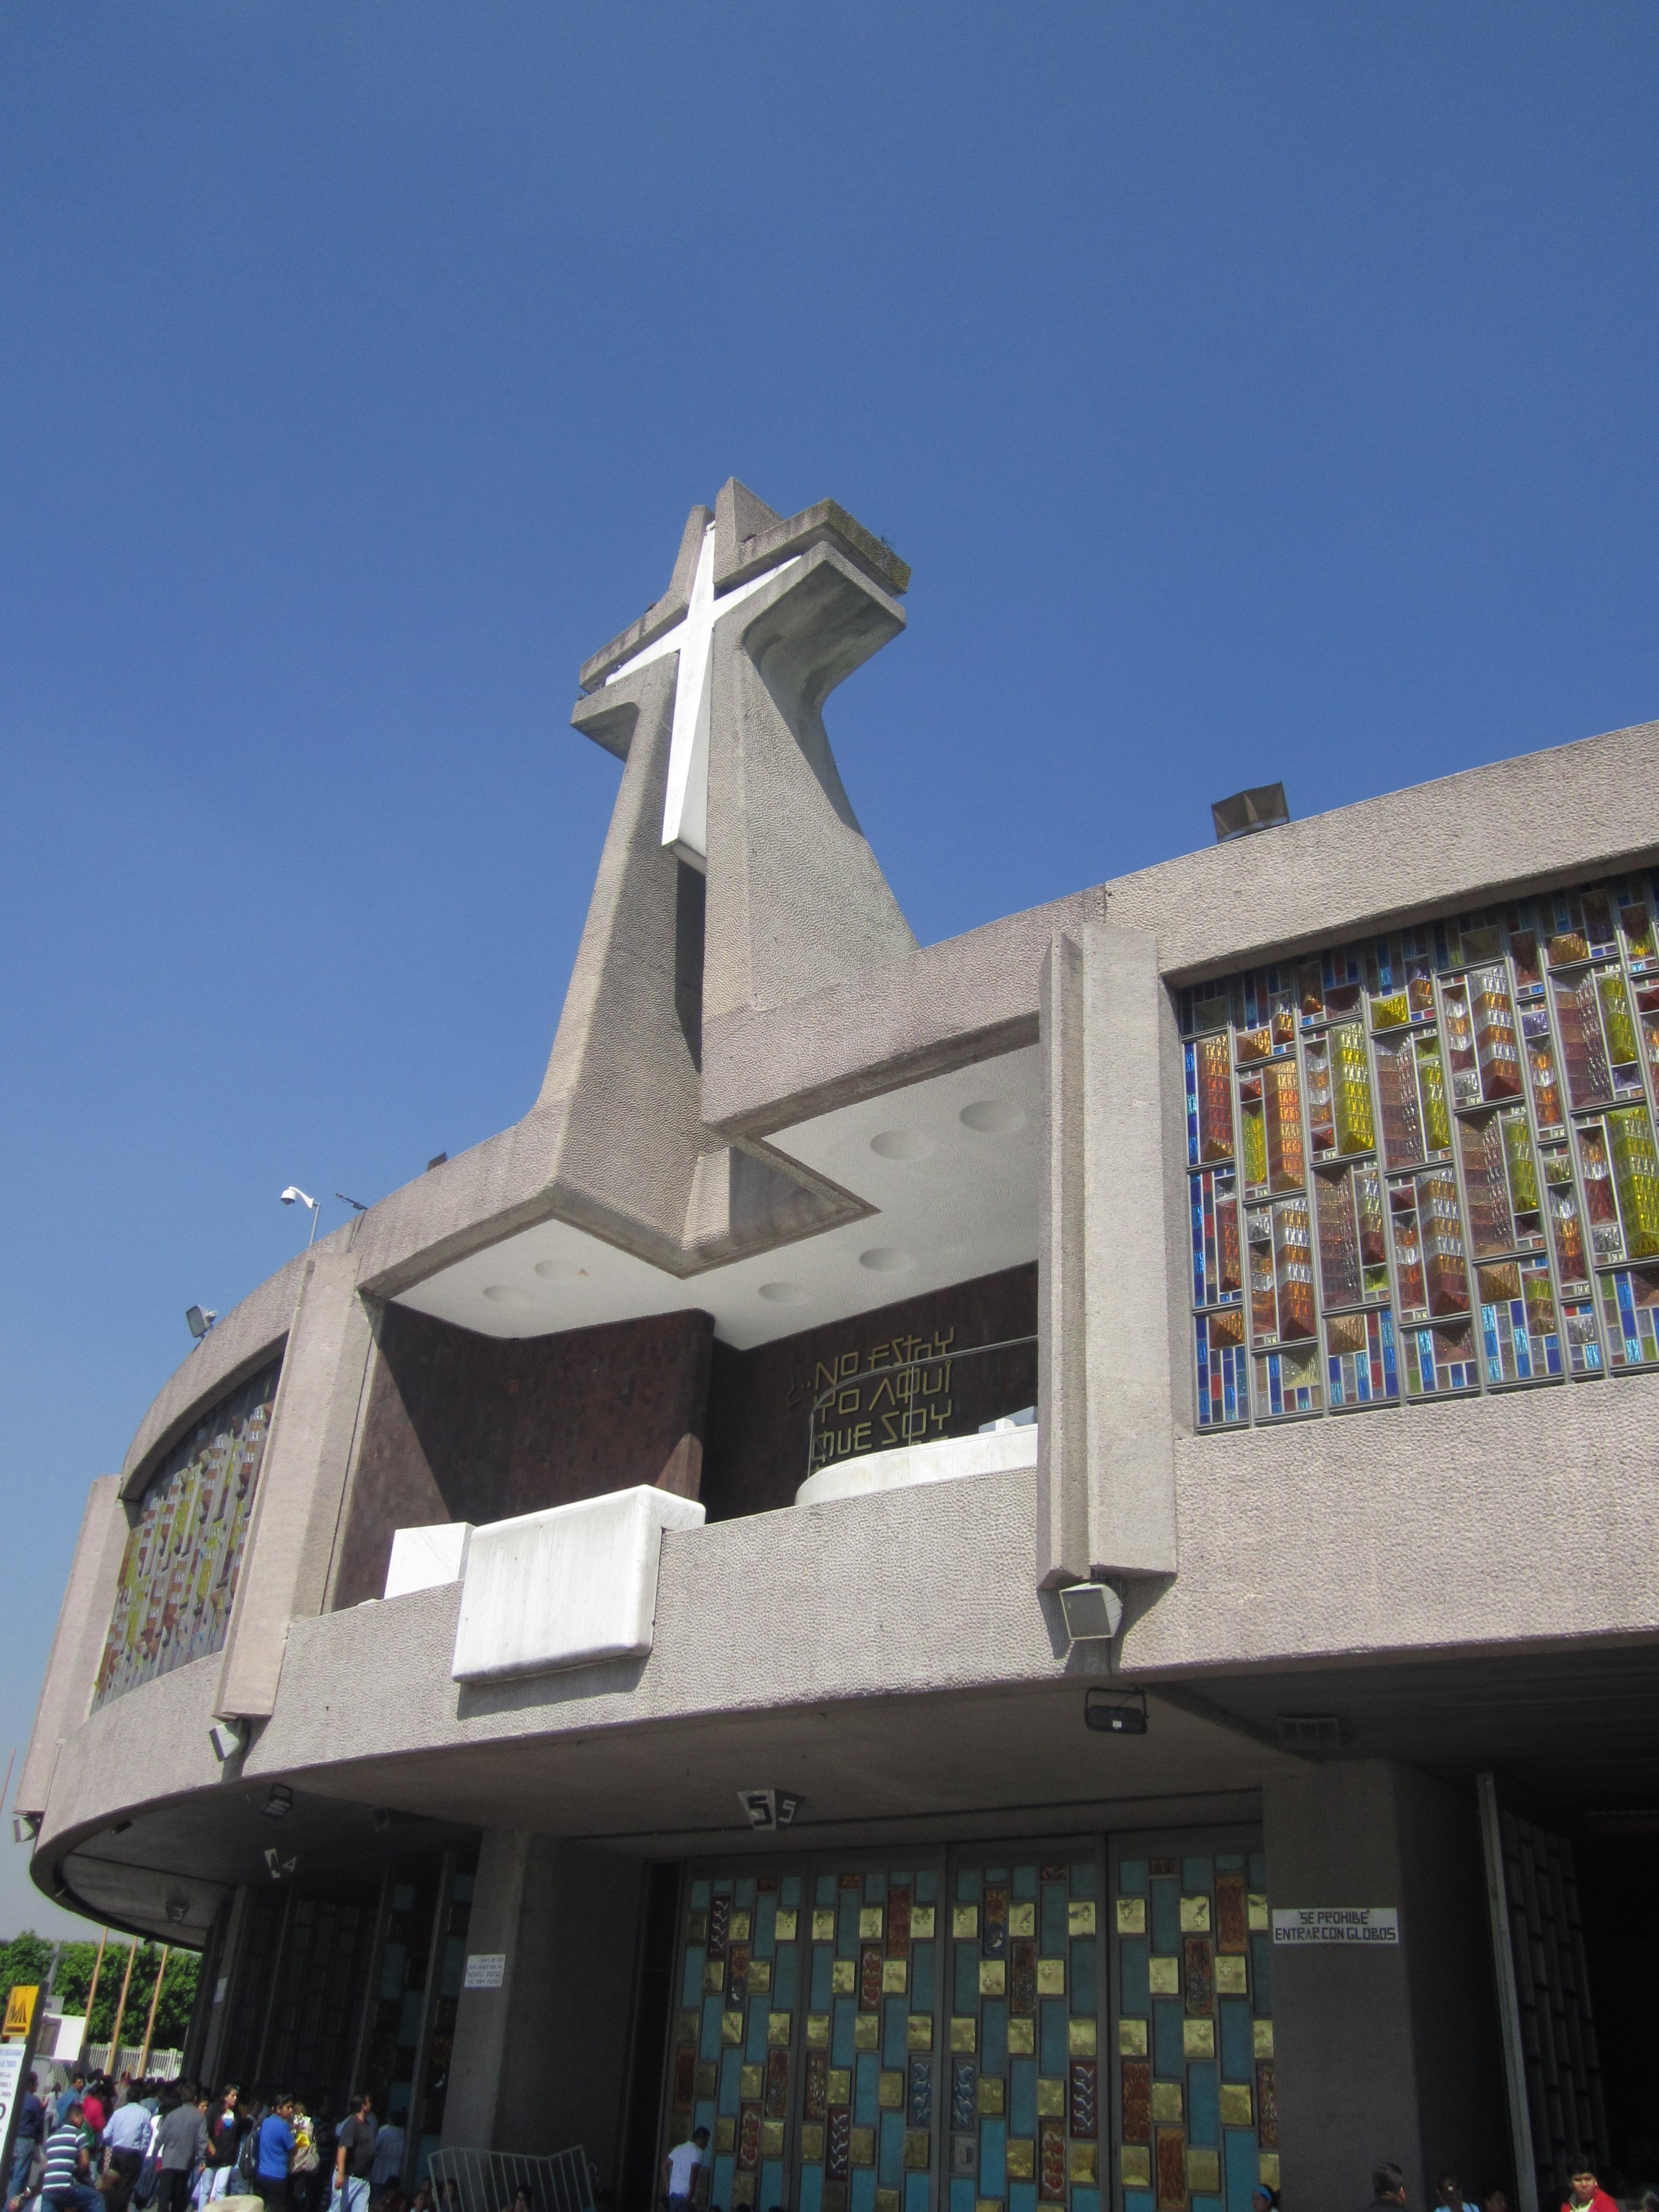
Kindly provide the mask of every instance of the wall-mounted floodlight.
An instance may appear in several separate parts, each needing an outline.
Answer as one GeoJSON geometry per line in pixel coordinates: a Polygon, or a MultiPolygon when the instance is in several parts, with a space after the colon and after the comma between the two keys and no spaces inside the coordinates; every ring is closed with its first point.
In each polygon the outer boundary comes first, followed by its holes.
{"type": "Polygon", "coordinates": [[[1290,817],[1284,786],[1282,782],[1253,787],[1212,804],[1212,811],[1216,842],[1224,842],[1289,822],[1290,817]]]}
{"type": "Polygon", "coordinates": [[[1107,1641],[1115,1637],[1122,1626],[1123,1601],[1116,1590],[1103,1583],[1086,1582],[1063,1587],[1058,1593],[1067,1634],[1073,1642],[1107,1641]]]}
{"type": "Polygon", "coordinates": [[[185,1319],[193,1338],[198,1342],[203,1340],[216,1322],[216,1310],[205,1309],[198,1304],[193,1304],[185,1310],[185,1319]]]}
{"type": "Polygon", "coordinates": [[[289,1185],[281,1193],[281,1201],[285,1206],[299,1202],[311,1211],[312,1218],[311,1233],[307,1242],[307,1249],[314,1240],[321,1203],[305,1194],[299,1187],[289,1185]]]}
{"type": "Polygon", "coordinates": [[[216,1756],[222,1762],[228,1760],[244,1748],[247,1739],[246,1731],[241,1724],[234,1720],[219,1720],[209,1730],[210,1742],[216,1756]]]}

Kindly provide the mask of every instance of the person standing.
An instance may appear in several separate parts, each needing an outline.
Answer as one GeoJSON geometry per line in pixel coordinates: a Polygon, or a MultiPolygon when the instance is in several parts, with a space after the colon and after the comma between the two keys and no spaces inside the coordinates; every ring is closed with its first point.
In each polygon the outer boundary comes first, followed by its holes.
{"type": "Polygon", "coordinates": [[[229,2191],[234,2174],[242,2131],[238,2086],[227,2083],[221,2094],[219,2108],[208,2126],[209,2148],[198,2196],[203,2205],[229,2191]]]}
{"type": "Polygon", "coordinates": [[[159,2123],[156,2136],[157,2174],[154,2203],[156,2212],[185,2212],[192,2171],[208,2154],[208,2130],[195,2083],[180,2084],[179,2102],[166,2112],[159,2123]]]}
{"type": "Polygon", "coordinates": [[[1601,2188],[1595,2173],[1587,2160],[1581,2157],[1577,2162],[1570,2178],[1571,2185],[1563,2204],[1563,2212],[1619,2212],[1614,2200],[1601,2188]]]}
{"type": "Polygon", "coordinates": [[[130,2094],[107,2119],[104,2135],[106,2175],[113,2177],[113,2184],[107,2192],[108,2212],[125,2212],[139,2178],[150,2134],[151,2116],[137,2097],[130,2094]]]}
{"type": "Polygon", "coordinates": [[[690,2138],[672,2149],[662,2167],[671,2212],[689,2212],[695,2197],[709,2138],[708,2128],[696,2127],[690,2138]]]}
{"type": "Polygon", "coordinates": [[[362,2090],[355,2100],[349,2117],[337,2130],[333,2203],[338,2212],[367,2212],[375,2154],[377,2130],[369,2094],[362,2090]]]}
{"type": "Polygon", "coordinates": [[[1439,2179],[1437,2185],[1437,2212],[1476,2212],[1476,2208],[1464,2197],[1460,2178],[1455,2173],[1447,2172],[1439,2179]]]}
{"type": "Polygon", "coordinates": [[[46,2107],[38,2093],[38,2074],[31,2070],[27,2077],[26,2093],[20,2106],[12,2169],[7,2191],[8,2212],[27,2194],[36,2153],[42,2148],[46,2135],[46,2107]]]}
{"type": "Polygon", "coordinates": [[[376,2132],[370,2176],[372,2195],[378,2196],[400,2177],[404,2153],[404,2130],[389,2118],[376,2132]]]}
{"type": "Polygon", "coordinates": [[[256,2189],[270,2212],[288,2212],[290,2166],[296,2142],[293,2125],[293,2099],[285,2093],[278,2094],[259,2126],[256,2172],[256,2189]]]}
{"type": "Polygon", "coordinates": [[[82,2113],[79,2099],[73,2099],[66,2109],[62,2121],[46,2141],[46,2168],[41,2193],[43,2203],[52,2212],[103,2212],[103,2202],[97,2191],[89,2185],[88,2163],[81,2126],[82,2113]]]}

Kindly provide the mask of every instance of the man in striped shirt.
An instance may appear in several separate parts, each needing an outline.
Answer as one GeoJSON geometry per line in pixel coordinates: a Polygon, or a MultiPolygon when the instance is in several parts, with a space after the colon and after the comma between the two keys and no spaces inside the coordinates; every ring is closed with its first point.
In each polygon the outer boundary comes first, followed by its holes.
{"type": "Polygon", "coordinates": [[[52,2212],[102,2212],[102,2201],[96,2191],[88,2184],[88,2157],[82,2130],[82,2107],[79,2096],[74,2098],[62,2114],[60,2124],[47,2138],[45,2146],[46,2167],[41,2192],[43,2203],[52,2212]]]}

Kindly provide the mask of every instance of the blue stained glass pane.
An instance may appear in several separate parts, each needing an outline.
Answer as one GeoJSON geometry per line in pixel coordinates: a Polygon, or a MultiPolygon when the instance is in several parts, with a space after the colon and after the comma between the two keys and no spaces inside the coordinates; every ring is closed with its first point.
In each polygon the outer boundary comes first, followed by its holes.
{"type": "Polygon", "coordinates": [[[1201,2148],[1219,2148],[1220,2137],[1218,2077],[1214,2065],[1206,2063],[1188,2067],[1188,2137],[1190,2143],[1201,2148]]]}
{"type": "Polygon", "coordinates": [[[699,2003],[705,1954],[703,1949],[700,1947],[688,1949],[685,1957],[683,1980],[681,2002],[684,2008],[693,2008],[699,2003]]]}
{"type": "Polygon", "coordinates": [[[1153,2212],[1154,2199],[1151,2191],[1126,2191],[1123,2196],[1124,2212],[1153,2212]]]}
{"type": "Polygon", "coordinates": [[[884,1872],[866,1873],[864,1883],[864,1900],[866,1905],[885,1905],[888,1890],[888,1877],[884,1872]]]}
{"type": "Polygon", "coordinates": [[[938,1890],[938,1876],[935,1869],[927,1869],[918,1872],[915,1886],[915,1902],[925,1904],[937,1902],[938,1890]]]}
{"type": "Polygon", "coordinates": [[[1064,2000],[1058,1999],[1040,2000],[1039,2055],[1042,2072],[1046,2075],[1057,2076],[1066,2074],[1068,2060],[1067,2007],[1064,2000]]]}
{"type": "Polygon", "coordinates": [[[1073,1862],[1071,1868],[1072,1896],[1080,1899],[1094,1898],[1097,1893],[1097,1870],[1093,1861],[1073,1862]]]}
{"type": "Polygon", "coordinates": [[[735,2170],[735,2156],[729,2154],[715,2158],[713,2172],[713,2203],[721,2205],[730,2204],[732,2183],[735,2170]]]}
{"type": "Polygon", "coordinates": [[[756,2002],[750,2006],[748,2012],[745,2054],[750,2063],[764,2063],[767,2051],[768,2007],[763,2002],[756,2002]]]}
{"type": "Polygon", "coordinates": [[[1043,1885],[1040,1927],[1040,1950],[1042,1956],[1057,1956],[1062,1953],[1067,1938],[1067,1889],[1064,1884],[1051,1883],[1043,1885]]]}
{"type": "Polygon", "coordinates": [[[977,1948],[966,1942],[955,1945],[954,1974],[955,1990],[954,2010],[960,2015],[969,2014],[976,2008],[978,2002],[978,1968],[979,1960],[977,1948]]]}
{"type": "Polygon", "coordinates": [[[1008,2189],[1008,2212],[1035,2212],[1036,2202],[1036,2187],[1035,2182],[1012,2182],[1008,2189]]]}
{"type": "Polygon", "coordinates": [[[849,2212],[874,2212],[876,2176],[874,2167],[854,2168],[849,2186],[849,2212]]]}
{"type": "Polygon", "coordinates": [[[1190,2201],[1191,2212],[1224,2212],[1224,2199],[1218,2196],[1194,2196],[1190,2201]]]}
{"type": "Polygon", "coordinates": [[[1071,2192],[1072,2212],[1100,2212],[1101,2193],[1097,2188],[1073,2188],[1071,2192]]]}
{"type": "Polygon", "coordinates": [[[1159,2078],[1179,2081],[1184,2077],[1186,2064],[1183,2039],[1183,2012],[1178,2002],[1159,2001],[1152,2006],[1154,2071],[1159,2078]]]}
{"type": "Polygon", "coordinates": [[[720,1999],[715,1996],[704,1999],[699,2050],[699,2057],[705,2062],[718,2059],[721,2047],[720,2034],[722,2007],[720,1999]]]}
{"type": "Polygon", "coordinates": [[[816,1880],[815,1893],[815,1905],[821,1908],[833,1906],[836,1902],[837,1892],[836,1879],[834,1874],[819,1874],[816,1880]]]}
{"type": "Polygon", "coordinates": [[[1259,1893],[1265,1893],[1267,1888],[1267,1863],[1265,1855],[1259,1852],[1252,1852],[1249,1861],[1249,1883],[1250,1888],[1259,1893]]]}
{"type": "Polygon", "coordinates": [[[1230,2129],[1225,2131],[1224,2159],[1224,2185],[1227,2212],[1250,2212],[1251,2195],[1259,2177],[1259,2154],[1254,2131],[1230,2129]]]}
{"type": "Polygon", "coordinates": [[[1145,1938],[1122,1938],[1119,1942],[1120,2008],[1126,2015],[1145,2017],[1150,2008],[1149,1969],[1149,1946],[1145,1938]]]}
{"type": "Polygon", "coordinates": [[[931,2197],[930,2176],[922,2172],[911,2172],[906,2175],[902,2212],[930,2212],[931,2197]]]}
{"type": "Polygon", "coordinates": [[[1070,1973],[1072,2008],[1074,2014],[1089,2015],[1097,2012],[1097,1946],[1093,1939],[1081,1938],[1072,1942],[1070,1973]]]}
{"type": "Polygon", "coordinates": [[[959,1902],[967,1903],[975,1901],[979,1897],[981,1881],[981,1873],[976,1867],[963,1866],[958,1868],[957,1878],[957,1895],[959,1902]]]}
{"type": "Polygon", "coordinates": [[[974,2179],[953,2176],[950,2187],[950,2212],[975,2212],[976,2187],[974,2179]]]}
{"type": "Polygon", "coordinates": [[[861,1907],[860,1895],[855,1890],[840,1893],[836,1945],[838,1955],[844,1957],[856,1957],[859,1950],[859,1917],[861,1907]]]}
{"type": "Polygon", "coordinates": [[[873,2052],[864,2052],[858,2055],[855,2064],[854,2087],[854,2122],[860,2126],[875,2126],[878,2114],[879,2054],[873,2052]]]}
{"type": "Polygon", "coordinates": [[[932,2012],[935,2002],[935,1971],[938,1947],[933,1942],[921,1942],[912,1945],[910,2008],[919,2012],[932,2012]]]}
{"type": "Polygon", "coordinates": [[[732,1892],[733,1881],[730,1877],[715,1878],[713,1882],[713,1893],[717,1896],[724,1895],[729,1897],[732,1892]]]}
{"type": "Polygon", "coordinates": [[[799,1910],[801,1892],[801,1878],[794,1874],[782,1877],[780,1893],[780,1903],[784,1909],[799,1910]]]}
{"type": "Polygon", "coordinates": [[[987,1883],[1006,1883],[1009,1880],[1009,1870],[1002,1866],[985,1869],[984,1879],[987,1883]]]}
{"type": "Polygon", "coordinates": [[[827,1944],[813,1946],[810,2009],[823,2013],[830,2008],[832,1994],[831,1978],[834,1959],[833,1948],[827,1944]]]}
{"type": "MultiPolygon", "coordinates": [[[[1124,1896],[1146,1896],[1147,1885],[1147,1863],[1143,1860],[1123,1860],[1118,1868],[1118,1893],[1124,1896]]],[[[1126,2206],[1129,2197],[1135,2192],[1126,2192],[1126,2206]]]]}
{"type": "Polygon", "coordinates": [[[769,2208],[782,2203],[783,2167],[781,2160],[766,2160],[761,2167],[760,2206],[769,2208]]]}
{"type": "Polygon", "coordinates": [[[783,1947],[776,1956],[774,1977],[774,1991],[770,2002],[773,2009],[793,2010],[796,2002],[798,1978],[799,1945],[790,1944],[783,1947]]]}
{"type": "Polygon", "coordinates": [[[1187,1893],[1193,1894],[1209,1890],[1212,1880],[1212,1861],[1207,1857],[1183,1857],[1182,1878],[1183,1889],[1187,1893]]]}
{"type": "Polygon", "coordinates": [[[741,2069],[744,2063],[743,2054],[738,2050],[728,2048],[722,2052],[720,2067],[718,2110],[723,2115],[736,2115],[738,2110],[741,2069]]]}
{"type": "Polygon", "coordinates": [[[1152,1940],[1154,1951],[1161,1955],[1175,1955],[1180,1952],[1182,1945],[1179,1911],[1180,1892],[1178,1882],[1170,1879],[1161,1878],[1152,1882],[1152,1940]]]}
{"type": "Polygon", "coordinates": [[[981,2062],[982,2073],[1003,2074],[1007,2065],[1007,2005],[1002,2000],[988,2000],[982,2005],[981,2034],[981,2062]]]}
{"type": "Polygon", "coordinates": [[[1012,1893],[1014,1899],[1021,1900],[1036,1900],[1038,1886],[1038,1870],[1035,1865],[1014,1868],[1012,1883],[1012,1893]]]}
{"type": "Polygon", "coordinates": [[[854,2042],[856,2002],[849,1996],[835,1999],[832,2027],[831,2063],[837,2067],[850,2067],[855,2054],[854,2042]]]}
{"type": "Polygon", "coordinates": [[[708,1905],[710,1896],[710,1884],[708,1879],[700,1879],[692,1883],[690,1892],[690,1905],[692,1909],[703,1909],[708,1905]]]}
{"type": "Polygon", "coordinates": [[[1244,1855],[1241,1853],[1215,1855],[1214,1865],[1218,1872],[1243,1872],[1245,1869],[1246,1863],[1244,1855]]]}
{"type": "Polygon", "coordinates": [[[823,2172],[822,2167],[805,2166],[799,2172],[798,2204],[799,2212],[821,2212],[823,2172]]]}
{"type": "Polygon", "coordinates": [[[1220,2068],[1222,2077],[1230,2081],[1250,2081],[1254,2072],[1254,2044],[1250,2008],[1248,2001],[1241,1998],[1223,1999],[1218,2003],[1219,2024],[1220,2068]]]}
{"type": "Polygon", "coordinates": [[[884,2002],[883,2063],[887,2069],[902,2070],[906,2063],[907,2023],[908,2005],[905,1998],[889,1996],[884,2002]]]}
{"type": "Polygon", "coordinates": [[[897,2189],[902,2174],[902,2151],[905,2118],[902,2112],[888,2112],[881,2117],[878,2172],[881,2185],[897,2189]]]}
{"type": "Polygon", "coordinates": [[[1006,2122],[1000,2118],[984,2118],[981,2122],[979,2194],[986,2197],[1002,2197],[1006,2190],[1006,2122]]]}
{"type": "Polygon", "coordinates": [[[1036,2131],[1036,2066],[1035,2057],[1014,2057],[1009,2062],[1008,2118],[1010,2131],[1014,2137],[1035,2137],[1036,2131]]]}
{"type": "Polygon", "coordinates": [[[775,1921],[778,1900],[775,1894],[768,1893],[758,1899],[756,1911],[753,1954],[757,1957],[772,1958],[775,1951],[775,1921]]]}
{"type": "Polygon", "coordinates": [[[752,1875],[738,1878],[735,1885],[734,1903],[739,1908],[753,1909],[757,1894],[756,1880],[752,1875]]]}

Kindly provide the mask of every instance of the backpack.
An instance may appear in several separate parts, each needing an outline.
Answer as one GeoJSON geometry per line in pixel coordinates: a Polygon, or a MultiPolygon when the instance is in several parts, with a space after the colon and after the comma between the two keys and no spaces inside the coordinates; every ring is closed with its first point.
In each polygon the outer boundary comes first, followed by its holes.
{"type": "Polygon", "coordinates": [[[259,2124],[249,2127],[245,2134],[236,2158],[236,2169],[240,2179],[250,2184],[255,2182],[258,2177],[259,2124]]]}

